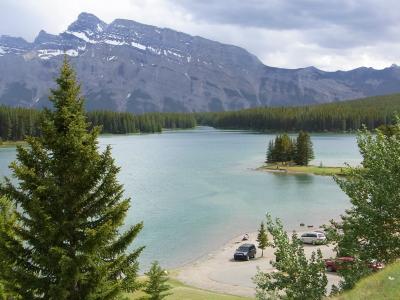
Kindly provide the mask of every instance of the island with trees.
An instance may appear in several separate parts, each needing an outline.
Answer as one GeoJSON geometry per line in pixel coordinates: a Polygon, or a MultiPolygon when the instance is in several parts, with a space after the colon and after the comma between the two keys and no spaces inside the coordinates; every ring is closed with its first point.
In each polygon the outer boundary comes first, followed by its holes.
{"type": "Polygon", "coordinates": [[[281,134],[276,136],[275,140],[271,140],[268,145],[266,157],[265,165],[257,169],[272,172],[282,172],[294,174],[298,173],[302,173],[319,175],[332,176],[332,175],[345,176],[346,174],[347,167],[333,167],[320,165],[318,166],[309,165],[310,161],[314,159],[313,145],[309,133],[301,130],[296,138],[292,138],[286,133],[281,134]]]}

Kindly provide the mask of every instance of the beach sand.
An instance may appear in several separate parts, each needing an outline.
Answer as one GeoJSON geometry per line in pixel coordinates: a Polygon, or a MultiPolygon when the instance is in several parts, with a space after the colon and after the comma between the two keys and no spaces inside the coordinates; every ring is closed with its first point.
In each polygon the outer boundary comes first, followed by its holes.
{"type": "MultiPolygon", "coordinates": [[[[244,242],[242,240],[243,234],[232,239],[221,248],[205,256],[194,262],[177,269],[177,273],[176,278],[185,284],[207,290],[228,294],[251,297],[255,296],[255,286],[252,279],[256,273],[258,267],[265,272],[270,272],[274,270],[269,261],[276,259],[273,254],[274,249],[270,247],[264,251],[264,256],[261,258],[261,250],[257,248],[257,253],[256,258],[249,261],[233,261],[233,254],[240,245],[247,242],[257,244],[256,240],[257,232],[249,233],[249,240],[244,242]]],[[[314,246],[312,245],[304,245],[304,249],[307,256],[310,257],[312,252],[321,249],[324,258],[334,257],[335,255],[331,246],[327,245],[314,246]]],[[[337,285],[341,278],[334,273],[327,273],[328,281],[328,293],[332,284],[337,285]]],[[[303,232],[307,231],[302,228],[303,232]]],[[[298,231],[299,234],[303,233],[298,231]]]]}

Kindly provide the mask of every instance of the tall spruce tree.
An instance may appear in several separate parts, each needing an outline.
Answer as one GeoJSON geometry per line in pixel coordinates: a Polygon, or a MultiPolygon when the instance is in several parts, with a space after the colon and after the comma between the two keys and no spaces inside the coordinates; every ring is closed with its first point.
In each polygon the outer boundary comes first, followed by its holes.
{"type": "Polygon", "coordinates": [[[296,140],[295,147],[295,151],[294,160],[296,164],[301,165],[307,166],[312,159],[314,159],[314,155],[312,142],[311,141],[310,136],[307,132],[301,131],[300,131],[296,140]]]}
{"type": "Polygon", "coordinates": [[[275,144],[273,140],[270,140],[268,145],[266,157],[266,163],[272,163],[276,162],[276,157],[275,144]]]}
{"type": "Polygon", "coordinates": [[[16,237],[9,235],[6,242],[0,238],[0,249],[8,260],[7,266],[12,269],[6,279],[15,282],[13,290],[25,299],[91,299],[121,299],[123,293],[138,289],[137,276],[138,266],[137,259],[143,248],[125,252],[142,228],[142,223],[131,226],[123,234],[119,231],[130,205],[130,199],[123,199],[123,186],[117,182],[118,167],[116,167],[109,146],[101,154],[98,149],[98,128],[90,129],[86,119],[83,106],[84,102],[73,70],[65,59],[59,76],[56,80],[58,87],[51,91],[50,97],[55,109],[46,111],[41,125],[42,136],[27,138],[28,147],[17,147],[17,160],[10,165],[17,183],[7,178],[0,188],[0,193],[10,199],[19,209],[17,216],[18,225],[13,227],[16,237]]]}

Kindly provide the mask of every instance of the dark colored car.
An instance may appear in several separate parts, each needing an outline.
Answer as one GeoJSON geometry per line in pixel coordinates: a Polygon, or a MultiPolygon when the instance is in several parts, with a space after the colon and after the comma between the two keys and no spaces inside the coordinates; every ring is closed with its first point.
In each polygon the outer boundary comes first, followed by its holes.
{"type": "Polygon", "coordinates": [[[256,252],[256,246],[253,244],[243,244],[237,249],[236,250],[234,256],[234,260],[248,260],[251,258],[255,258],[256,252]]]}
{"type": "MultiPolygon", "coordinates": [[[[331,259],[325,259],[325,266],[328,272],[337,272],[338,270],[347,269],[351,267],[355,260],[353,257],[337,257],[339,258],[331,259]]],[[[367,264],[369,268],[373,271],[378,271],[384,268],[385,266],[384,264],[375,260],[373,260],[367,264]]]]}

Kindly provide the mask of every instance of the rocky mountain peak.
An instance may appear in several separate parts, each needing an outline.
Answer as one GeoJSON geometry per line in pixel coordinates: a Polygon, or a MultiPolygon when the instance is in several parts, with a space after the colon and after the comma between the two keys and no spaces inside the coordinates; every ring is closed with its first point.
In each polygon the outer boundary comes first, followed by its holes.
{"type": "Polygon", "coordinates": [[[170,29],[157,27],[123,19],[117,19],[108,24],[92,14],[82,12],[63,34],[53,35],[41,30],[34,42],[30,43],[21,38],[6,36],[0,36],[0,104],[40,107],[48,105],[48,88],[52,86],[54,77],[64,54],[69,56],[83,85],[87,108],[127,111],[138,113],[153,111],[211,111],[232,110],[260,106],[297,105],[328,102],[362,97],[372,95],[395,93],[400,91],[400,75],[399,68],[394,66],[381,70],[362,68],[351,71],[327,72],[311,67],[299,69],[284,69],[265,66],[258,58],[242,48],[190,35],[170,29]]]}
{"type": "Polygon", "coordinates": [[[50,34],[43,30],[41,30],[35,39],[33,43],[37,45],[40,44],[56,44],[60,42],[59,36],[57,35],[50,34]]]}
{"type": "Polygon", "coordinates": [[[66,33],[71,34],[86,41],[99,39],[102,35],[107,26],[107,24],[94,15],[87,13],[81,13],[78,17],[78,19],[70,25],[68,27],[66,33]]]}

